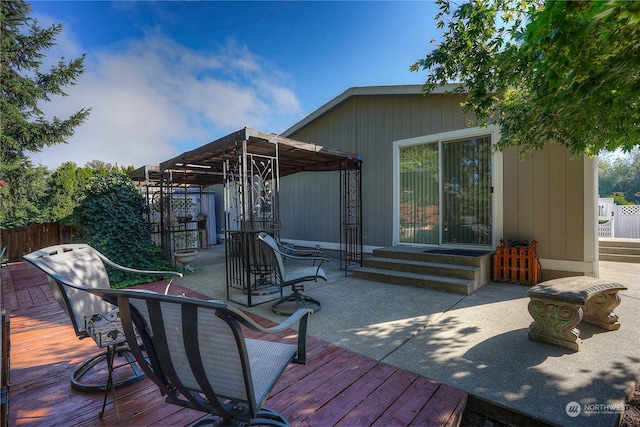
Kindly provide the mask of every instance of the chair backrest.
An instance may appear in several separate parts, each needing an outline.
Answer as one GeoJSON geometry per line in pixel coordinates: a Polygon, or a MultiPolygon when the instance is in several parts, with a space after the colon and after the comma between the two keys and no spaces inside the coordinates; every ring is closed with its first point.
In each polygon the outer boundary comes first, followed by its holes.
{"type": "Polygon", "coordinates": [[[88,336],[85,327],[85,316],[91,316],[106,313],[113,309],[112,305],[104,301],[98,296],[86,292],[76,287],[97,288],[110,288],[109,278],[100,254],[91,246],[84,244],[63,244],[40,249],[24,256],[25,259],[46,273],[52,293],[62,308],[70,317],[76,333],[80,337],[88,336]]]}
{"type": "Polygon", "coordinates": [[[4,246],[0,252],[0,266],[3,266],[8,265],[8,256],[5,256],[6,252],[7,252],[8,246],[4,246]]]}
{"type": "Polygon", "coordinates": [[[275,382],[295,356],[298,348],[293,345],[244,338],[237,311],[220,301],[208,301],[179,296],[171,296],[142,291],[109,289],[90,291],[117,305],[125,334],[131,350],[141,367],[167,397],[168,402],[215,414],[227,419],[238,419],[247,421],[255,417],[275,382]],[[253,375],[253,366],[259,358],[255,357],[256,345],[263,346],[262,354],[268,355],[267,375],[253,375]],[[244,403],[245,409],[239,409],[238,402],[244,403]],[[136,339],[136,330],[141,340],[136,339]]]}
{"type": "Polygon", "coordinates": [[[264,250],[263,253],[266,262],[271,265],[276,276],[278,285],[283,285],[285,274],[284,262],[277,243],[272,236],[265,232],[260,232],[258,236],[263,245],[264,250]]]}

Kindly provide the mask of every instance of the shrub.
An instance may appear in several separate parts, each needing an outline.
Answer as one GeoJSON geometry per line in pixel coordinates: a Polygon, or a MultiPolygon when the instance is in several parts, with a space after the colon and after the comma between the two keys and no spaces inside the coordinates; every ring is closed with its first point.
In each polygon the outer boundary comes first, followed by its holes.
{"type": "MultiPolygon", "coordinates": [[[[144,199],[127,175],[120,173],[93,176],[90,180],[84,198],[74,213],[74,220],[77,229],[76,240],[91,245],[113,261],[124,266],[145,270],[167,270],[169,265],[160,248],[153,244],[150,233],[143,219],[145,207],[144,199]]],[[[112,285],[118,288],[158,280],[158,276],[141,276],[107,268],[112,285]]]]}

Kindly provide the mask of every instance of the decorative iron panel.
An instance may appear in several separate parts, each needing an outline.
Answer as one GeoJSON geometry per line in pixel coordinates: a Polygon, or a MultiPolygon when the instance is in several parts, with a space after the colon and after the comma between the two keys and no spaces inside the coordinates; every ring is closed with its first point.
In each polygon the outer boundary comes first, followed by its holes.
{"type": "Polygon", "coordinates": [[[341,226],[340,247],[341,269],[345,269],[345,275],[347,275],[350,268],[355,264],[362,267],[362,206],[361,193],[362,189],[361,174],[360,168],[348,169],[345,164],[341,171],[341,195],[340,199],[341,205],[341,226]]]}
{"type": "Polygon", "coordinates": [[[247,143],[243,140],[242,149],[236,149],[233,156],[226,158],[224,162],[224,194],[226,253],[227,259],[227,299],[249,306],[274,299],[273,294],[280,293],[280,288],[274,286],[273,272],[261,249],[261,245],[257,237],[260,232],[265,231],[278,239],[280,227],[278,203],[279,179],[277,145],[272,156],[247,152],[247,143]]]}

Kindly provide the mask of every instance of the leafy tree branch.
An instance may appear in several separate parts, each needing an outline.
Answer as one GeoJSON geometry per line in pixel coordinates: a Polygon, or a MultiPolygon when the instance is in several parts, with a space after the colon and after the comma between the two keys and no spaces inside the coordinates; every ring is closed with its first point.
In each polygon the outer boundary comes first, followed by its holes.
{"type": "Polygon", "coordinates": [[[475,114],[478,124],[498,123],[501,128],[501,139],[496,147],[518,146],[525,153],[555,142],[567,147],[575,155],[587,154],[593,156],[604,150],[613,151],[619,148],[627,153],[640,143],[640,42],[640,3],[614,0],[583,2],[546,1],[475,0],[459,5],[447,0],[439,0],[440,13],[436,15],[436,26],[445,30],[442,40],[431,52],[409,67],[413,71],[427,71],[424,93],[429,93],[438,86],[455,82],[460,83],[453,92],[467,92],[464,110],[475,114]]]}

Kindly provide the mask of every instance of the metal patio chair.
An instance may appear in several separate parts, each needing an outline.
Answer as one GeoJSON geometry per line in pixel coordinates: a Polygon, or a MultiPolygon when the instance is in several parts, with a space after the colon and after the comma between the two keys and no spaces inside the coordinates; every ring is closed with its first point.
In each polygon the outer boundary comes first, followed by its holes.
{"type": "Polygon", "coordinates": [[[272,236],[265,232],[261,232],[258,236],[264,247],[262,252],[265,259],[263,261],[265,264],[270,266],[275,280],[275,284],[280,287],[281,298],[272,305],[272,311],[277,314],[284,315],[289,315],[299,308],[309,308],[316,312],[320,311],[322,305],[319,301],[303,294],[304,288],[303,282],[316,281],[319,279],[326,281],[327,277],[324,271],[321,267],[322,263],[328,262],[328,258],[313,255],[303,256],[290,255],[281,251],[281,248],[272,236]],[[312,266],[304,267],[295,269],[285,270],[284,263],[284,259],[291,259],[309,261],[313,262],[312,266]],[[292,286],[292,294],[283,297],[283,289],[288,286],[292,286]]]}
{"type": "Polygon", "coordinates": [[[0,268],[3,267],[7,267],[8,265],[8,256],[4,254],[6,254],[8,247],[9,246],[4,246],[0,252],[0,268]]]}
{"type": "Polygon", "coordinates": [[[74,389],[81,391],[105,391],[105,397],[100,415],[104,412],[108,390],[112,390],[116,409],[115,389],[132,384],[144,378],[144,374],[136,365],[126,342],[116,308],[99,297],[80,289],[110,289],[111,287],[105,265],[124,271],[138,274],[171,276],[165,290],[167,293],[171,283],[175,277],[182,277],[181,273],[169,271],[150,271],[133,269],[116,264],[92,247],[85,244],[62,244],[41,249],[26,255],[23,258],[46,273],[52,293],[63,310],[69,316],[76,335],[80,340],[90,336],[96,343],[104,351],[84,362],[72,371],[71,384],[74,389]],[[125,362],[115,367],[131,369],[131,371],[119,376],[117,381],[113,380],[114,361],[116,356],[124,356],[125,362]],[[101,377],[105,364],[108,372],[105,383],[95,379],[101,377]]]}
{"type": "Polygon", "coordinates": [[[301,309],[281,324],[270,328],[263,328],[237,309],[221,301],[208,301],[180,296],[171,296],[135,290],[89,289],[88,291],[118,306],[124,332],[130,347],[140,366],[166,397],[166,402],[208,413],[192,425],[216,422],[220,425],[265,425],[288,426],[286,419],[277,412],[262,406],[276,382],[290,363],[306,363],[306,333],[308,317],[313,311],[301,309]],[[298,322],[297,345],[269,340],[245,338],[241,326],[263,333],[276,333],[285,331],[298,322]],[[144,347],[148,358],[142,352],[144,347]]]}

